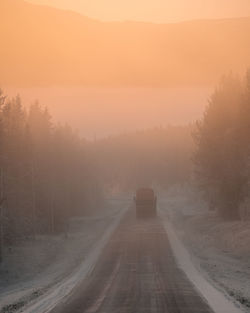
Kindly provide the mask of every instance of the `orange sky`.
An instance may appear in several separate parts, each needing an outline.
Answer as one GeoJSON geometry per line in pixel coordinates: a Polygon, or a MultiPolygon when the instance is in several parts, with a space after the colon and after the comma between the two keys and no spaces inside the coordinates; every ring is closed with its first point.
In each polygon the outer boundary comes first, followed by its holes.
{"type": "Polygon", "coordinates": [[[103,20],[140,20],[158,22],[172,22],[192,19],[236,17],[250,15],[250,0],[29,0],[30,2],[55,6],[61,8],[74,10],[88,16],[97,18],[103,20]]]}
{"type": "MultiPolygon", "coordinates": [[[[19,93],[26,104],[36,99],[48,106],[55,120],[68,123],[79,129],[82,135],[90,138],[119,132],[170,124],[182,124],[194,121],[201,116],[212,88],[222,75],[231,71],[242,74],[250,63],[250,19],[199,21],[175,24],[155,25],[148,23],[102,23],[68,12],[35,5],[19,0],[0,0],[0,17],[0,31],[2,46],[0,50],[0,85],[9,97],[19,93]]],[[[106,20],[116,20],[123,19],[168,22],[193,19],[234,17],[250,15],[250,0],[170,0],[123,0],[28,0],[31,2],[75,10],[91,17],[106,20]]]]}

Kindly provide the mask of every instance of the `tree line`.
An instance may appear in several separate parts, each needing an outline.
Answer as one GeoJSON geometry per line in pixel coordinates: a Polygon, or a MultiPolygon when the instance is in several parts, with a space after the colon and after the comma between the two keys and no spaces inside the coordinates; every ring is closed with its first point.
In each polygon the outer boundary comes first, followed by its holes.
{"type": "Polygon", "coordinates": [[[34,238],[38,235],[43,234],[67,233],[70,217],[83,215],[99,208],[104,199],[103,193],[110,194],[110,190],[116,188],[120,191],[134,191],[137,187],[157,184],[166,187],[170,185],[185,182],[190,175],[192,147],[191,126],[176,127],[172,126],[155,128],[113,136],[92,141],[88,141],[78,136],[76,132],[66,125],[57,125],[53,123],[48,109],[36,102],[27,108],[23,105],[20,96],[10,99],[0,91],[0,242],[0,256],[4,245],[9,246],[23,239],[34,238]]]}
{"type": "Polygon", "coordinates": [[[48,109],[37,102],[28,107],[24,107],[19,96],[9,99],[0,90],[0,256],[1,258],[3,244],[10,245],[21,239],[34,238],[39,234],[67,233],[70,217],[82,215],[98,207],[103,199],[102,194],[111,190],[131,191],[141,186],[160,186],[166,188],[178,184],[189,183],[195,171],[195,177],[211,209],[216,209],[221,217],[228,219],[239,219],[242,207],[249,198],[250,164],[250,71],[243,80],[231,75],[224,77],[212,95],[201,120],[196,125],[160,127],[123,134],[100,139],[90,142],[79,137],[76,132],[66,125],[57,125],[53,123],[48,109]]]}
{"type": "Polygon", "coordinates": [[[67,233],[70,217],[83,214],[92,209],[97,205],[96,201],[101,194],[97,188],[97,179],[96,170],[91,153],[88,142],[82,139],[67,125],[55,125],[52,121],[48,109],[36,102],[27,109],[23,105],[19,96],[12,99],[7,98],[1,90],[0,95],[0,225],[1,258],[4,244],[10,245],[23,238],[34,238],[39,234],[67,233]]]}
{"type": "Polygon", "coordinates": [[[250,70],[247,74],[244,79],[235,77],[231,74],[221,80],[221,82],[212,95],[202,118],[198,123],[194,135],[196,146],[194,157],[196,176],[202,191],[209,204],[211,209],[216,209],[221,217],[228,219],[238,219],[243,216],[241,209],[249,198],[250,168],[250,70]]]}
{"type": "Polygon", "coordinates": [[[194,146],[192,137],[193,125],[187,125],[185,126],[173,126],[159,127],[120,134],[97,140],[94,146],[95,147],[96,161],[100,175],[100,181],[106,190],[115,190],[134,191],[136,188],[146,186],[159,186],[165,189],[176,184],[182,184],[188,181],[192,172],[192,165],[191,158],[194,146]]]}

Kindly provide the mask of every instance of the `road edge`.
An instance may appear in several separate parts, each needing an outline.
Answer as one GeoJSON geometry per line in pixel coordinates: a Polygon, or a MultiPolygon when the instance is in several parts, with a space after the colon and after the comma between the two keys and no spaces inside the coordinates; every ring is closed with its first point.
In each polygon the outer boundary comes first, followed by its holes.
{"type": "MultiPolygon", "coordinates": [[[[174,229],[169,220],[167,220],[165,216],[163,217],[163,214],[160,214],[163,218],[162,219],[163,224],[168,236],[169,241],[175,258],[179,266],[184,272],[188,278],[203,297],[207,302],[211,308],[215,313],[241,313],[245,312],[243,308],[240,305],[233,302],[229,299],[223,293],[218,290],[206,280],[196,268],[191,259],[191,257],[188,251],[178,237],[174,229]]],[[[162,211],[160,208],[159,213],[162,211]]]]}
{"type": "Polygon", "coordinates": [[[22,309],[22,313],[49,313],[53,309],[60,303],[68,298],[73,291],[87,276],[92,271],[94,267],[106,244],[124,216],[128,209],[123,209],[118,215],[116,219],[110,228],[105,232],[103,236],[98,242],[93,250],[89,254],[80,267],[69,277],[65,279],[58,284],[54,286],[43,296],[35,301],[35,303],[31,303],[28,307],[22,309]]]}

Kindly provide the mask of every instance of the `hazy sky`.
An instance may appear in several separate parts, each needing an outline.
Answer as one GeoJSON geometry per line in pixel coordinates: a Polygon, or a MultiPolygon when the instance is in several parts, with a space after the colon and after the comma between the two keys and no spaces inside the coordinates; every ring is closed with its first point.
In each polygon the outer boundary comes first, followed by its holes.
{"type": "Polygon", "coordinates": [[[158,22],[171,22],[201,18],[219,18],[245,16],[250,16],[250,0],[28,0],[31,2],[49,5],[77,11],[88,16],[104,20],[142,20],[158,22]]]}
{"type": "MultiPolygon", "coordinates": [[[[106,40],[103,46],[101,35],[92,45],[92,40],[80,42],[77,37],[76,44],[70,30],[71,24],[66,24],[54,46],[54,37],[58,30],[56,26],[53,33],[50,28],[55,19],[50,20],[46,29],[46,17],[43,13],[37,27],[33,29],[28,22],[25,29],[32,30],[29,34],[27,44],[30,44],[30,38],[34,38],[31,44],[31,51],[35,47],[41,47],[32,54],[29,49],[20,49],[27,46],[23,43],[26,39],[26,32],[22,38],[19,32],[13,32],[14,36],[18,34],[22,48],[6,50],[6,61],[7,77],[12,77],[13,73],[8,69],[12,66],[15,75],[19,68],[22,83],[29,75],[36,83],[36,73],[37,79],[51,77],[66,70],[71,75],[68,82],[77,82],[76,76],[79,71],[81,77],[82,66],[86,66],[83,72],[95,76],[100,72],[100,79],[110,71],[109,64],[115,64],[109,76],[117,78],[116,67],[122,73],[121,77],[131,74],[130,65],[138,63],[138,67],[132,67],[132,73],[144,73],[144,67],[149,63],[149,67],[145,73],[150,77],[150,73],[158,73],[157,63],[162,61],[164,64],[163,71],[169,74],[175,88],[128,88],[124,87],[114,88],[99,88],[75,87],[63,85],[58,87],[38,88],[35,83],[29,88],[19,88],[13,87],[3,88],[7,95],[12,96],[19,93],[26,104],[37,99],[43,104],[48,106],[52,115],[56,121],[67,122],[74,127],[79,129],[82,135],[91,138],[137,129],[142,129],[161,125],[189,123],[201,117],[211,91],[211,87],[203,87],[193,86],[192,77],[200,77],[200,67],[202,77],[217,77],[218,73],[232,69],[227,64],[236,68],[242,68],[249,59],[249,31],[240,32],[240,28],[232,31],[232,36],[222,36],[223,32],[210,33],[203,30],[202,34],[210,34],[207,42],[202,40],[207,36],[194,37],[192,44],[189,37],[179,37],[178,32],[174,41],[175,51],[170,50],[169,59],[164,63],[166,56],[161,50],[161,45],[164,41],[160,40],[160,51],[154,48],[159,44],[154,40],[142,42],[150,54],[136,54],[136,49],[141,52],[136,36],[132,40],[131,49],[118,50],[114,42],[110,50],[104,48],[104,59],[109,62],[101,63],[103,55],[99,56],[98,63],[92,63],[92,50],[96,42],[101,42],[100,47],[106,47],[106,40]],[[73,56],[77,55],[77,49],[83,45],[86,58],[91,63],[78,63],[74,66],[73,58],[67,58],[72,54],[65,41],[71,43],[71,38],[76,48],[73,52],[73,56]],[[214,46],[220,48],[206,58],[207,47],[212,33],[216,37],[214,46]],[[190,87],[178,87],[178,73],[179,69],[190,82],[190,87]],[[133,61],[123,73],[123,60],[128,52],[128,59],[133,61]],[[109,51],[114,51],[122,57],[109,61],[109,51]],[[27,66],[31,64],[34,56],[35,68],[27,71],[27,66]],[[51,50],[43,42],[43,38],[48,38],[51,50]],[[239,38],[239,46],[231,38],[239,38]],[[84,49],[90,41],[90,49],[84,49]],[[193,73],[190,64],[195,64],[193,73]],[[179,40],[183,40],[184,46],[180,45],[179,40]],[[64,56],[67,64],[64,70],[64,56]],[[185,47],[180,52],[177,47],[185,47]],[[184,66],[180,66],[182,57],[184,66]],[[37,34],[41,33],[41,41],[37,34]],[[191,50],[185,49],[191,45],[191,50]],[[158,61],[154,62],[156,54],[158,61]],[[35,37],[31,37],[34,31],[35,37]]],[[[30,0],[28,1],[77,11],[87,16],[105,20],[140,20],[156,22],[174,22],[193,19],[236,17],[239,16],[250,16],[250,0],[109,0],[30,0]]],[[[74,25],[71,13],[68,20],[74,25]]],[[[80,53],[80,58],[74,58],[78,61],[84,59],[80,53]]],[[[16,29],[10,23],[10,30],[16,29]]],[[[34,10],[39,18],[39,10],[34,10]]],[[[16,19],[4,19],[11,22],[16,19]]],[[[12,36],[4,36],[11,40],[12,36]]]]}

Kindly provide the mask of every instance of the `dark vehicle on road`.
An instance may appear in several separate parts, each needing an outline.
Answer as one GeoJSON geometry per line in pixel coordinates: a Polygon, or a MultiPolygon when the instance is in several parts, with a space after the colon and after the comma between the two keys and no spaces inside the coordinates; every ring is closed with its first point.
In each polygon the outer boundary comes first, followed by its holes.
{"type": "Polygon", "coordinates": [[[157,199],[154,192],[152,188],[141,188],[136,191],[135,201],[136,211],[136,217],[139,218],[152,218],[157,216],[157,199]]]}

